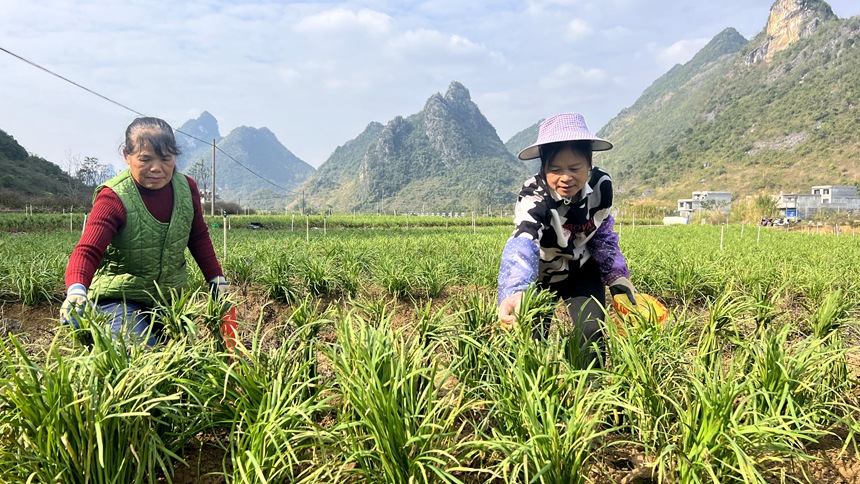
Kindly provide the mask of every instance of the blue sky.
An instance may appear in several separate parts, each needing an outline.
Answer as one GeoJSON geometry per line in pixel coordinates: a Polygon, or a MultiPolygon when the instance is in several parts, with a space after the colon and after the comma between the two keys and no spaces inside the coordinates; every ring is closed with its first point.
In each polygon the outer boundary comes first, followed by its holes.
{"type": "MultiPolygon", "coordinates": [[[[341,2],[185,0],[181,2],[0,0],[0,46],[145,114],[162,117],[175,127],[207,110],[218,119],[222,136],[238,126],[269,127],[286,147],[313,166],[319,166],[337,146],[357,136],[371,120],[386,123],[395,116],[416,113],[433,93],[445,91],[452,80],[462,82],[503,141],[542,118],[561,111],[582,111],[595,131],[622,109],[632,104],[645,88],[676,63],[684,63],[721,30],[732,26],[748,39],[765,29],[771,0],[722,0],[717,2],[621,0],[454,0],[341,2]]],[[[30,151],[64,167],[69,156],[92,156],[123,167],[118,151],[124,131],[135,115],[0,52],[0,126],[30,151]]],[[[857,0],[829,1],[835,13],[843,18],[860,14],[857,0]]]]}

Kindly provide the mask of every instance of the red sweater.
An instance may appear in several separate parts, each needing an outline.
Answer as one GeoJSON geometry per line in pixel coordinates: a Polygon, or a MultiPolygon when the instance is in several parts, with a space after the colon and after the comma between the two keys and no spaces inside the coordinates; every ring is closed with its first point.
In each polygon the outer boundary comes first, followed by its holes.
{"type": "MultiPolygon", "coordinates": [[[[126,211],[119,196],[109,188],[105,187],[97,194],[80,240],[72,252],[65,274],[66,288],[78,282],[88,288],[105,254],[107,248],[114,236],[123,229],[127,221],[126,211]]],[[[186,176],[190,187],[194,212],[188,246],[190,252],[200,268],[206,280],[223,274],[215,253],[203,216],[198,187],[192,179],[186,176]]],[[[147,209],[159,222],[169,223],[173,208],[174,196],[171,183],[158,190],[149,190],[136,183],[138,189],[147,209]]]]}

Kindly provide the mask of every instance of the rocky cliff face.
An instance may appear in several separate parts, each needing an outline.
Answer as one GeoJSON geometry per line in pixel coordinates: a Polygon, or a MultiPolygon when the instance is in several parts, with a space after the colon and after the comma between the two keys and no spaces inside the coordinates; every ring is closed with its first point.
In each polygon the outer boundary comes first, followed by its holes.
{"type": "Polygon", "coordinates": [[[396,116],[384,126],[373,122],[360,137],[344,145],[341,154],[334,153],[320,168],[317,174],[301,188],[307,192],[307,202],[312,209],[361,210],[382,206],[387,210],[408,211],[448,211],[512,204],[520,185],[529,175],[522,165],[508,152],[494,128],[471,99],[469,91],[459,82],[453,81],[444,95],[437,92],[429,98],[420,112],[407,116],[396,116]]]}
{"type": "Polygon", "coordinates": [[[251,208],[276,209],[276,202],[282,206],[289,195],[281,192],[292,190],[302,183],[315,171],[313,167],[297,157],[285,147],[269,129],[240,126],[224,137],[220,136],[217,118],[205,111],[197,118],[185,122],[175,133],[178,145],[183,154],[176,159],[179,170],[197,180],[201,190],[210,189],[210,170],[212,155],[212,139],[216,141],[217,147],[215,163],[217,167],[216,193],[219,198],[228,201],[239,202],[251,208]],[[263,190],[267,193],[258,196],[263,190]]]}
{"type": "Polygon", "coordinates": [[[772,6],[765,32],[766,40],[761,46],[751,51],[748,57],[748,63],[765,62],[770,62],[775,54],[787,48],[795,43],[800,39],[810,36],[822,22],[836,17],[829,5],[821,0],[777,0],[772,6]]]}
{"type": "Polygon", "coordinates": [[[495,130],[481,113],[477,105],[471,100],[469,91],[459,82],[454,81],[450,85],[445,95],[435,94],[428,99],[423,110],[423,123],[425,133],[434,149],[441,155],[441,160],[449,169],[460,160],[478,153],[504,157],[506,154],[501,143],[487,142],[498,138],[495,130]]]}
{"type": "Polygon", "coordinates": [[[370,200],[390,196],[399,192],[417,179],[433,177],[456,177],[453,172],[473,172],[475,159],[496,159],[503,165],[512,164],[519,167],[499,138],[494,128],[471,99],[469,91],[461,83],[453,81],[444,95],[437,93],[428,98],[422,111],[406,118],[397,116],[385,126],[375,143],[371,144],[359,170],[359,181],[370,200]]]}
{"type": "Polygon", "coordinates": [[[666,199],[686,198],[694,190],[731,190],[736,197],[783,191],[805,193],[811,185],[855,185],[860,178],[860,167],[855,158],[860,149],[860,133],[857,129],[857,95],[860,78],[860,16],[839,20],[825,3],[812,1],[780,0],[775,3],[766,28],[744,46],[738,35],[720,36],[726,46],[738,49],[711,49],[724,55],[697,58],[711,48],[710,44],[685,65],[674,68],[648,88],[639,99],[597,133],[615,143],[615,148],[596,157],[594,162],[611,173],[618,198],[648,196],[666,199]],[[784,49],[766,61],[763,53],[784,49]],[[749,55],[757,51],[759,63],[751,64],[749,55]],[[780,42],[795,38],[787,47],[780,42]]]}
{"type": "Polygon", "coordinates": [[[203,111],[197,119],[189,120],[175,130],[175,135],[178,146],[183,155],[177,161],[181,170],[186,167],[189,160],[189,156],[205,147],[211,147],[211,141],[220,142],[222,138],[220,134],[217,119],[207,111],[203,111]]]}

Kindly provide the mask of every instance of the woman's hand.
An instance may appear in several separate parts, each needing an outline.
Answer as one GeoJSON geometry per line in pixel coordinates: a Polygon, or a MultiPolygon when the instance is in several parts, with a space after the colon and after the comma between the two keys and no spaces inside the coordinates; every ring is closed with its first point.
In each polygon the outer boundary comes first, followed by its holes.
{"type": "Polygon", "coordinates": [[[628,278],[624,277],[618,277],[608,284],[610,292],[613,296],[620,294],[626,294],[632,305],[636,305],[635,294],[638,292],[628,278]]]}
{"type": "Polygon", "coordinates": [[[219,275],[212,278],[208,281],[212,295],[221,300],[229,298],[231,292],[231,288],[226,279],[223,275],[219,275]]]}
{"type": "Polygon", "coordinates": [[[522,292],[517,292],[505,298],[500,304],[498,308],[498,314],[500,322],[500,326],[504,329],[508,330],[512,328],[516,322],[516,316],[519,311],[523,294],[522,292]]]}
{"type": "Polygon", "coordinates": [[[88,301],[87,294],[87,288],[78,282],[68,287],[66,298],[61,307],[60,312],[62,324],[71,324],[77,326],[77,321],[72,313],[81,311],[88,301]]]}

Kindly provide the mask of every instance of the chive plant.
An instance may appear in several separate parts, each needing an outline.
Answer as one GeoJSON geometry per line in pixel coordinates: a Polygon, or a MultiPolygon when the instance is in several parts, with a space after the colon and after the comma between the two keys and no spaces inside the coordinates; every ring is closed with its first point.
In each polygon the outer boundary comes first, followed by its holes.
{"type": "Polygon", "coordinates": [[[304,293],[302,288],[294,272],[291,260],[277,259],[270,259],[268,263],[264,264],[259,276],[259,282],[265,290],[265,294],[269,299],[282,302],[288,304],[292,304],[301,299],[304,293]]]}
{"type": "Polygon", "coordinates": [[[457,310],[454,317],[456,325],[456,333],[453,337],[454,342],[455,360],[458,379],[467,383],[467,388],[478,386],[480,382],[487,381],[489,376],[489,367],[486,363],[489,353],[493,351],[490,343],[493,336],[499,329],[495,297],[482,292],[474,291],[460,297],[456,304],[457,310]]]}
{"type": "Polygon", "coordinates": [[[620,335],[618,325],[611,323],[607,325],[607,347],[609,372],[605,377],[604,383],[611,392],[618,397],[618,405],[608,409],[612,420],[623,433],[631,436],[633,441],[643,445],[646,455],[654,456],[671,443],[678,420],[673,400],[687,384],[689,367],[689,352],[694,340],[692,320],[686,318],[686,312],[672,314],[664,327],[642,321],[638,324],[624,327],[625,335],[620,335]]]}
{"type": "Polygon", "coordinates": [[[402,298],[412,294],[414,286],[414,277],[410,268],[402,263],[402,261],[395,259],[384,258],[376,261],[373,269],[374,277],[385,291],[392,296],[398,298],[402,298]]]}
{"type": "Polygon", "coordinates": [[[223,360],[223,395],[217,406],[225,419],[220,424],[230,430],[228,452],[229,466],[225,464],[225,473],[229,473],[231,482],[251,483],[266,482],[295,482],[305,478],[312,483],[318,476],[313,468],[326,442],[331,442],[317,423],[319,415],[329,410],[332,396],[322,396],[323,384],[317,373],[316,342],[316,330],[324,321],[311,319],[306,313],[294,319],[299,329],[274,345],[264,344],[270,336],[285,333],[277,327],[254,337],[250,348],[240,347],[235,361],[223,360]]]}
{"type": "Polygon", "coordinates": [[[386,326],[375,326],[354,314],[337,322],[338,345],[329,347],[326,352],[333,365],[340,402],[337,425],[331,430],[339,436],[338,454],[340,459],[328,464],[337,466],[336,480],[361,480],[367,482],[462,482],[457,473],[464,472],[454,452],[463,432],[462,416],[468,407],[464,394],[451,377],[453,369],[441,370],[434,356],[436,343],[425,346],[416,338],[411,338],[386,326]]]}
{"type": "Polygon", "coordinates": [[[494,475],[506,482],[586,482],[587,470],[600,439],[611,427],[601,425],[604,421],[604,409],[613,398],[611,394],[593,387],[593,369],[580,370],[577,362],[571,362],[565,351],[565,336],[562,331],[554,331],[545,338],[535,338],[535,332],[553,313],[556,298],[548,291],[537,291],[533,285],[524,294],[516,319],[516,327],[490,342],[491,348],[484,355],[490,376],[482,383],[491,417],[483,421],[480,430],[484,435],[474,448],[485,453],[483,459],[497,453],[502,457],[492,468],[494,475]]]}
{"type": "Polygon", "coordinates": [[[57,482],[130,483],[155,482],[159,475],[171,476],[173,461],[182,461],[179,452],[189,436],[183,429],[189,429],[188,412],[174,383],[175,377],[187,364],[182,351],[151,351],[119,334],[110,333],[97,318],[87,311],[77,316],[85,329],[74,330],[89,332],[93,343],[90,348],[80,347],[69,353],[67,340],[72,330],[60,332],[48,349],[42,362],[31,359],[24,347],[14,336],[10,337],[11,346],[2,347],[4,363],[12,369],[0,383],[3,390],[0,394],[0,427],[7,429],[10,442],[0,447],[0,480],[7,482],[57,482]]]}

